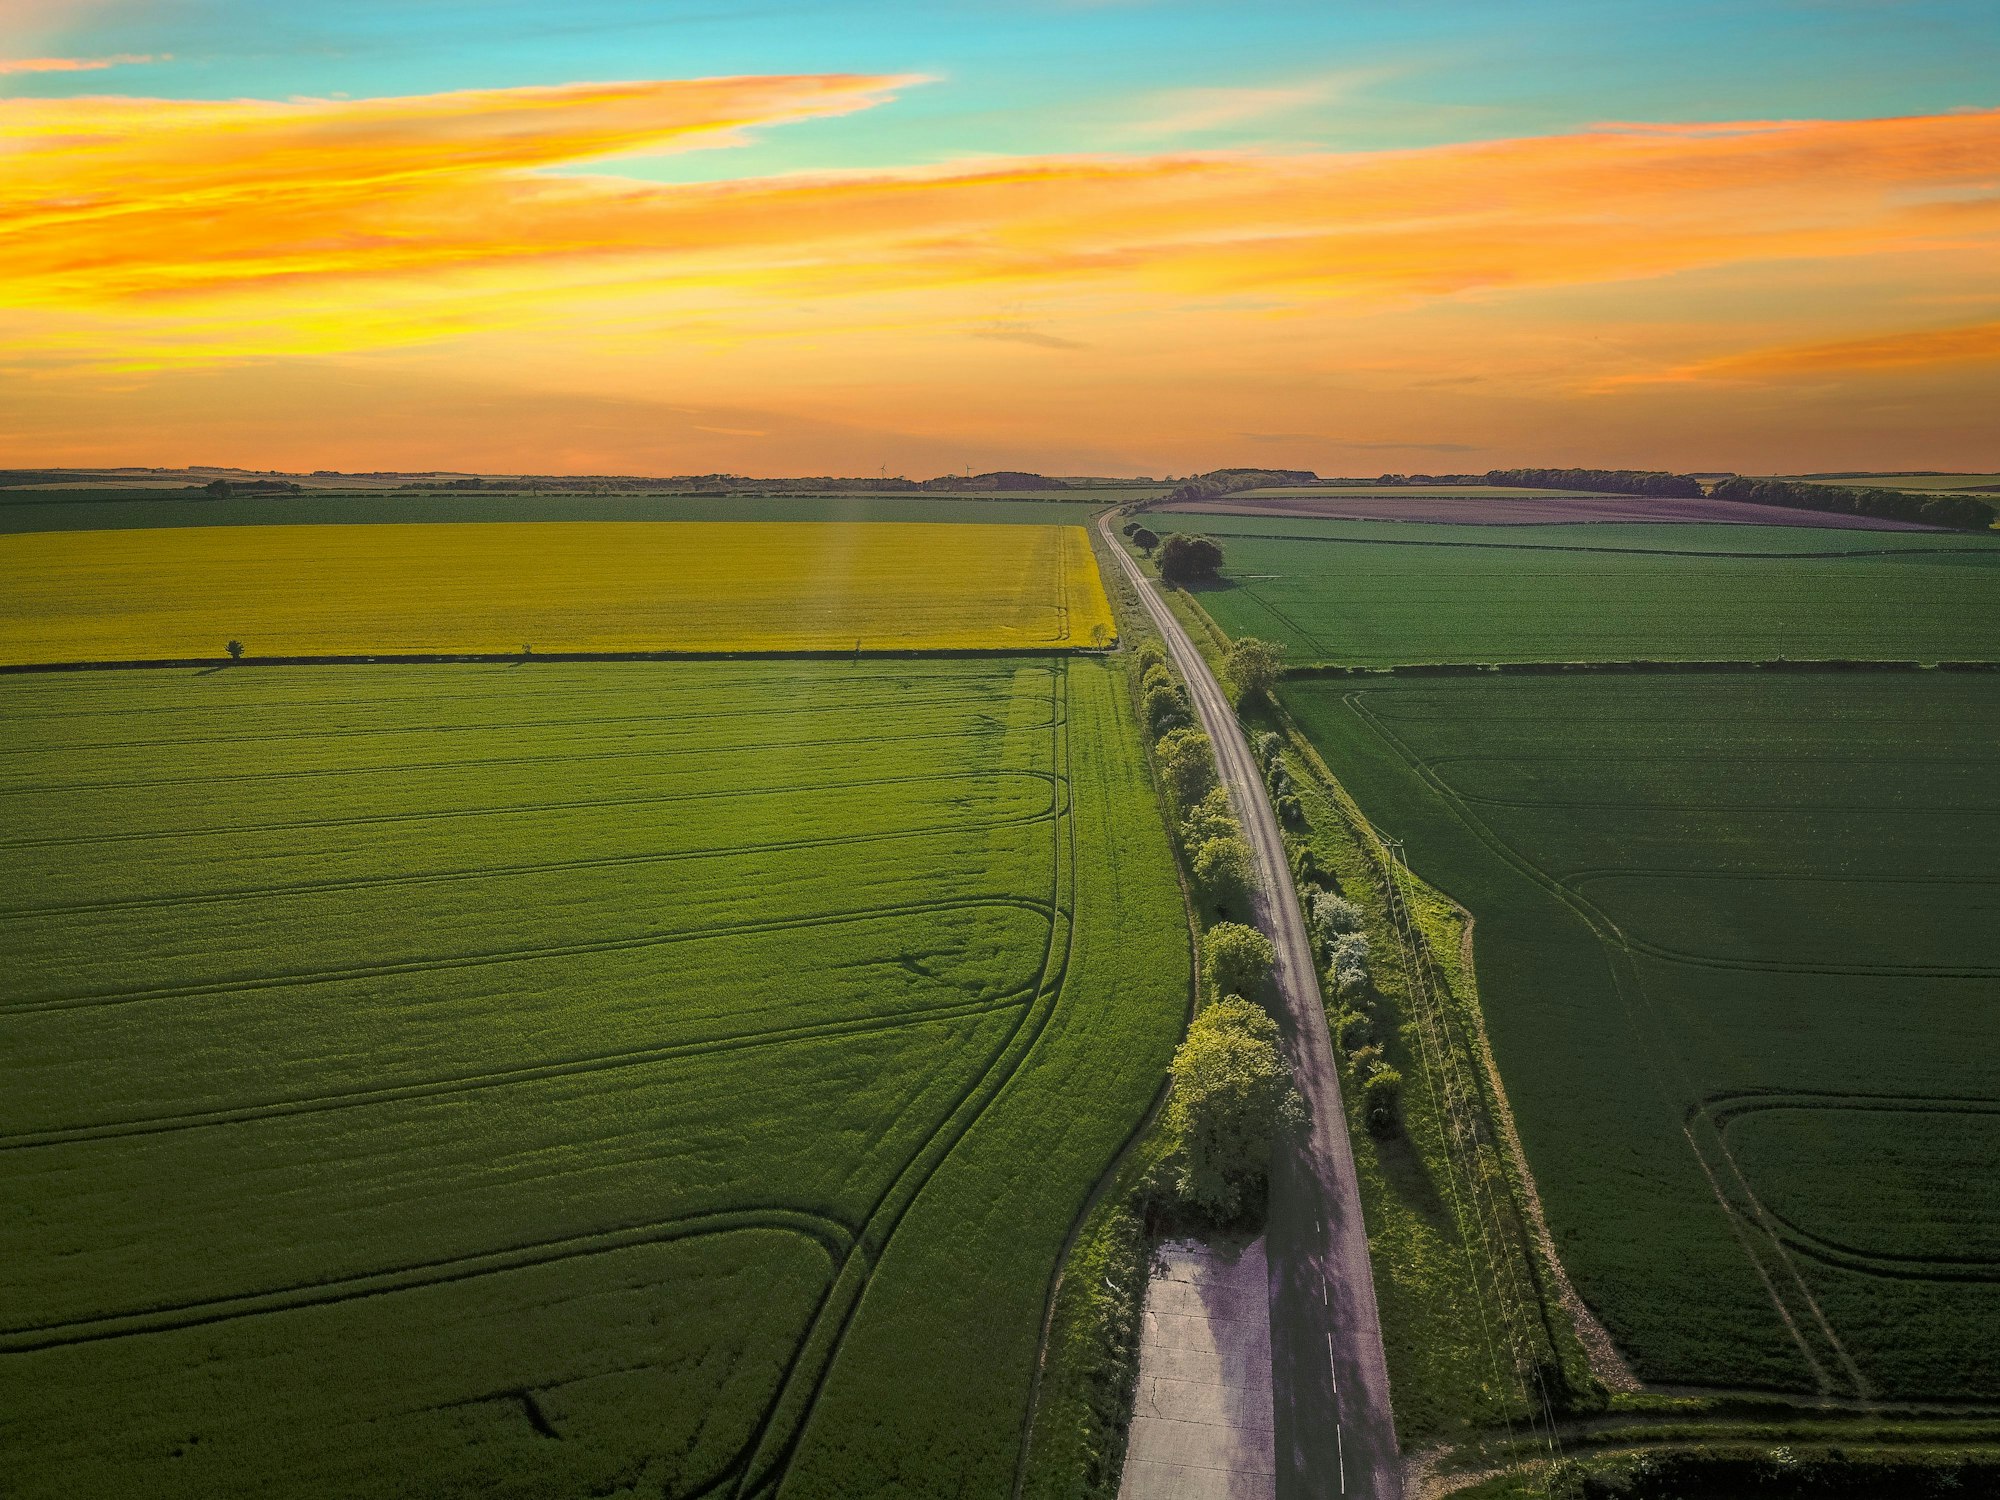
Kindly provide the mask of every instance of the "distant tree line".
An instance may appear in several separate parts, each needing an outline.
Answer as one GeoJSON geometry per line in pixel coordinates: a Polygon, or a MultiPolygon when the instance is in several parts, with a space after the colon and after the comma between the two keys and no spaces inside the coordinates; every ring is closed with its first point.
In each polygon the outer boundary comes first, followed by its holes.
{"type": "Polygon", "coordinates": [[[1489,485],[1612,493],[1640,496],[1679,498],[1702,498],[1704,491],[1700,482],[1689,476],[1656,471],[1578,469],[1513,469],[1488,471],[1484,478],[1489,485]]]}
{"type": "Polygon", "coordinates": [[[1720,481],[1710,493],[1716,499],[1881,518],[1963,530],[1987,530],[1994,520],[1994,511],[1980,500],[1958,495],[1921,495],[1876,488],[1861,489],[1777,479],[1757,479],[1739,476],[1720,481]]]}

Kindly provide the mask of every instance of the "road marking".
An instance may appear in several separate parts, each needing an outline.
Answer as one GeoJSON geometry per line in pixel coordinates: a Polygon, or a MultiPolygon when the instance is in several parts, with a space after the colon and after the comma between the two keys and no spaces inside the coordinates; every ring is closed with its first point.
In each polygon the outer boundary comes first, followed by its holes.
{"type": "Polygon", "coordinates": [[[1337,1422],[1336,1426],[1337,1446],[1337,1452],[1339,1463],[1339,1473],[1340,1493],[1345,1495],[1344,1442],[1341,1427],[1337,1422]]]}
{"type": "Polygon", "coordinates": [[[1326,1285],[1323,1282],[1322,1289],[1323,1306],[1330,1306],[1326,1285]]]}
{"type": "Polygon", "coordinates": [[[1326,1336],[1328,1349],[1329,1367],[1333,1393],[1337,1399],[1338,1393],[1337,1367],[1334,1362],[1334,1353],[1331,1338],[1331,1333],[1329,1329],[1326,1336]]]}

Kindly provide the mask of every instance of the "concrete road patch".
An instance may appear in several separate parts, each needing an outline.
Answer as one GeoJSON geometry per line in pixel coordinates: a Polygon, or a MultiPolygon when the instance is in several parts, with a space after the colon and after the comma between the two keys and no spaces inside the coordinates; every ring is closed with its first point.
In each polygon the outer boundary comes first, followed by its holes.
{"type": "Polygon", "coordinates": [[[1169,1241],[1159,1252],[1145,1302],[1137,1391],[1119,1500],[1273,1500],[1275,1485],[1268,1272],[1262,1238],[1242,1247],[1213,1247],[1194,1241],[1169,1241]]]}

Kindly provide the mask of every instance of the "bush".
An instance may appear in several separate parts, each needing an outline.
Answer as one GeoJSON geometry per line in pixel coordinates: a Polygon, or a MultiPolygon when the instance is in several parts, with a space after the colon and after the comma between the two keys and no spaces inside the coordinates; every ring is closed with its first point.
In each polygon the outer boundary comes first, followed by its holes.
{"type": "Polygon", "coordinates": [[[1139,645],[1135,653],[1135,660],[1143,682],[1146,674],[1156,667],[1164,668],[1167,664],[1167,657],[1164,648],[1158,640],[1148,639],[1139,645]]]}
{"type": "Polygon", "coordinates": [[[1273,765],[1281,763],[1282,743],[1281,737],[1276,732],[1266,731],[1259,734],[1253,743],[1253,751],[1259,764],[1267,773],[1273,765]]]}
{"type": "Polygon", "coordinates": [[[1180,807],[1191,807],[1200,801],[1217,783],[1211,743],[1206,735],[1192,728],[1179,728],[1162,735],[1156,746],[1156,755],[1162,776],[1180,807]]]}
{"type": "Polygon", "coordinates": [[[1171,673],[1163,662],[1156,662],[1143,667],[1140,681],[1141,695],[1163,688],[1172,691],[1178,692],[1178,685],[1171,673]]]}
{"type": "Polygon", "coordinates": [[[1171,583],[1181,584],[1215,577],[1224,560],[1223,548],[1212,538],[1188,533],[1173,533],[1166,538],[1160,549],[1160,569],[1162,577],[1171,583]]]}
{"type": "Polygon", "coordinates": [[[1204,936],[1202,944],[1202,971],[1213,995],[1252,995],[1268,976],[1275,960],[1275,950],[1269,939],[1256,929],[1240,923],[1225,922],[1214,925],[1204,936]]]}
{"type": "Polygon", "coordinates": [[[1400,1103],[1402,1076],[1394,1067],[1383,1066],[1372,1072],[1364,1084],[1362,1102],[1364,1118],[1369,1130],[1379,1137],[1393,1136],[1400,1128],[1400,1103]]]}
{"type": "Polygon", "coordinates": [[[1358,931],[1348,931],[1338,936],[1333,943],[1331,953],[1331,965],[1337,969],[1351,967],[1357,968],[1366,974],[1370,955],[1370,944],[1365,934],[1358,931]]]}
{"type": "Polygon", "coordinates": [[[1210,838],[1198,846],[1191,857],[1191,870],[1198,884],[1215,899],[1222,900],[1240,896],[1249,890],[1253,879],[1253,860],[1247,843],[1238,835],[1210,838]]]}
{"type": "Polygon", "coordinates": [[[1344,1008],[1335,1015],[1333,1025],[1335,1037],[1343,1054],[1351,1058],[1360,1049],[1372,1047],[1377,1039],[1374,1018],[1365,1011],[1344,1008]]]}
{"type": "Polygon", "coordinates": [[[1322,871],[1315,851],[1311,845],[1301,841],[1291,842],[1288,858],[1295,882],[1302,889],[1317,885],[1322,877],[1322,871]]]}
{"type": "Polygon", "coordinates": [[[1235,700],[1240,707],[1267,699],[1278,679],[1282,664],[1283,646],[1252,637],[1241,637],[1231,644],[1225,656],[1225,672],[1235,689],[1235,700]]]}
{"type": "Polygon", "coordinates": [[[1363,924],[1362,912],[1354,903],[1334,893],[1326,892],[1314,897],[1310,910],[1311,921],[1316,936],[1324,944],[1331,945],[1344,935],[1358,932],[1363,924]]]}
{"type": "Polygon", "coordinates": [[[1181,829],[1184,848],[1192,850],[1213,839],[1241,837],[1241,826],[1231,810],[1227,790],[1216,786],[1184,818],[1181,829]]]}
{"type": "Polygon", "coordinates": [[[1278,1047],[1277,1024],[1258,1006],[1231,994],[1199,1012],[1171,1064],[1171,1083],[1164,1124],[1174,1155],[1178,1190],[1187,1201],[1220,1218],[1234,1217],[1260,1185],[1268,1169],[1271,1143],[1278,1130],[1302,1118],[1304,1111],[1278,1047]]]}
{"type": "Polygon", "coordinates": [[[1329,968],[1326,975],[1326,984],[1341,1001],[1358,1004],[1368,996],[1370,989],[1370,978],[1367,970],[1350,966],[1345,968],[1335,967],[1329,968]]]}
{"type": "Polygon", "coordinates": [[[1296,797],[1287,791],[1273,797],[1273,809],[1275,814],[1285,825],[1293,827],[1301,826],[1304,821],[1303,811],[1296,797]]]}

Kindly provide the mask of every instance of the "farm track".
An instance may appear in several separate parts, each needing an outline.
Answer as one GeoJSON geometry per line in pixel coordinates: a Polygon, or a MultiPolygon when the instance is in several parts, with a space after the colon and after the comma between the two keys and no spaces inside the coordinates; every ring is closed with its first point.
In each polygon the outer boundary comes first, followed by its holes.
{"type": "Polygon", "coordinates": [[[294,987],[304,985],[496,965],[525,960],[627,951],[744,934],[790,930],[941,911],[1010,906],[1048,916],[1055,915],[1052,905],[1033,898],[996,895],[904,904],[723,925],[697,930],[686,930],[381,963],[181,985],[151,987],[13,1003],[0,1008],[2,1016],[294,987]]]}
{"type": "Polygon", "coordinates": [[[675,1218],[538,1241],[460,1256],[419,1262],[370,1273],[202,1301],[162,1305],[62,1323],[0,1329],[0,1353],[21,1354],[129,1336],[166,1332],[433,1286],[643,1245],[746,1229],[789,1229],[808,1237],[835,1258],[853,1244],[854,1228],[828,1215],[792,1209],[748,1209],[675,1218]]]}
{"type": "Polygon", "coordinates": [[[33,1149],[110,1139],[259,1122],[287,1117],[466,1094],[482,1090],[659,1064],[690,1058],[838,1036],[850,1036],[990,1012],[1025,1003],[1032,997],[1032,984],[995,997],[916,1006],[899,1012],[647,1045],[480,1072],[199,1111],[0,1135],[0,1151],[33,1149]]]}
{"type": "MultiPolygon", "coordinates": [[[[1342,702],[1451,810],[1467,831],[1502,861],[1576,914],[1596,936],[1610,961],[1611,978],[1636,1040],[1658,1066],[1648,1072],[1661,1105],[1670,1112],[1677,1108],[1677,1098],[1667,1085],[1670,1077],[1680,1082],[1679,1101],[1700,1095],[1689,1069],[1645,986],[1634,959],[1634,946],[1621,927],[1586,897],[1559,882],[1487,825],[1419,755],[1362,701],[1362,692],[1344,693],[1342,702]]],[[[1854,1395],[1866,1400],[1874,1394],[1800,1274],[1781,1235],[1750,1188],[1746,1176],[1717,1131],[1699,1132],[1691,1120],[1682,1133],[1757,1278],[1822,1394],[1832,1394],[1838,1382],[1827,1366],[1836,1364],[1854,1395]],[[1822,1347],[1815,1351],[1815,1332],[1822,1347]]]]}
{"type": "MultiPolygon", "coordinates": [[[[468,880],[652,865],[741,855],[872,844],[958,832],[976,833],[1040,822],[1054,815],[1053,799],[1050,806],[1030,812],[977,821],[915,825],[905,829],[662,851],[578,857],[564,860],[508,865],[488,865],[377,876],[363,876],[152,897],[140,897],[0,910],[0,922],[53,915],[114,912],[236,903],[259,898],[462,883],[468,880]]],[[[1010,775],[1048,780],[1054,797],[1054,779],[1038,772],[994,772],[989,779],[1010,775]]],[[[911,782],[968,778],[911,778],[894,779],[911,782]]]]}

